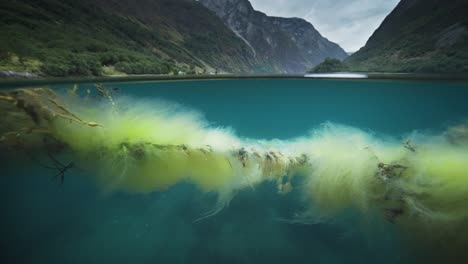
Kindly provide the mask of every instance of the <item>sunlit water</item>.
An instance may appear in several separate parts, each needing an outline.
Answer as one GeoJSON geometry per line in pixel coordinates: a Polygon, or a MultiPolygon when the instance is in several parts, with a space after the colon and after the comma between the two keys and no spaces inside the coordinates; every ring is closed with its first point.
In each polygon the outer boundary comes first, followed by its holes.
{"type": "Polygon", "coordinates": [[[368,75],[366,74],[348,73],[345,72],[341,73],[316,73],[306,74],[305,77],[314,78],[326,78],[345,79],[363,79],[368,78],[368,75]]]}
{"type": "MultiPolygon", "coordinates": [[[[50,171],[32,163],[13,163],[5,151],[1,157],[0,208],[1,212],[0,239],[2,263],[413,263],[430,261],[422,248],[409,241],[404,230],[378,216],[364,217],[358,212],[351,210],[342,213],[336,218],[322,222],[303,224],[289,221],[302,212],[306,206],[301,193],[295,191],[285,196],[276,194],[276,186],[269,182],[238,192],[229,206],[216,215],[199,221],[194,221],[214,206],[216,199],[214,194],[203,194],[191,183],[182,183],[165,191],[145,194],[105,193],[84,175],[90,172],[76,170],[68,174],[63,185],[53,178],[50,171]]],[[[218,81],[191,81],[112,83],[105,86],[116,88],[115,97],[122,96],[169,101],[200,111],[212,126],[231,127],[238,136],[261,139],[288,139],[307,135],[310,130],[328,121],[351,126],[384,136],[389,135],[403,140],[407,134],[415,130],[434,132],[442,131],[451,125],[465,121],[468,116],[468,83],[458,82],[363,80],[222,80],[218,81]]],[[[55,85],[56,90],[70,89],[72,85],[55,85]]],[[[93,89],[93,85],[80,85],[80,90],[93,89]]]]}

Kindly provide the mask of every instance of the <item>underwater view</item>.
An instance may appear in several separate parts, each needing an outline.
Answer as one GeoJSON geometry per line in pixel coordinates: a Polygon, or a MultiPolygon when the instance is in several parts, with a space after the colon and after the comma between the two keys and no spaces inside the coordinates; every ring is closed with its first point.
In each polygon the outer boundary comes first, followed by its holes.
{"type": "Polygon", "coordinates": [[[100,264],[104,263],[253,264],[317,263],[321,264],[468,263],[468,0],[57,0],[0,0],[0,264],[100,264]]]}
{"type": "Polygon", "coordinates": [[[38,87],[3,87],[0,91],[0,163],[1,263],[443,263],[467,261],[468,227],[468,81],[349,79],[237,79],[44,84],[38,87]]]}

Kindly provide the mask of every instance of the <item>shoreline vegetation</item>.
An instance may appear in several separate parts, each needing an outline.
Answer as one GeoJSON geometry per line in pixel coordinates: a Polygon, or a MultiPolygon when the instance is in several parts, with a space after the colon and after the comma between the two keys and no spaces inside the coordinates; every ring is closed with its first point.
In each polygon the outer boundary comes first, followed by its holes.
{"type": "MultiPolygon", "coordinates": [[[[295,77],[300,77],[311,67],[310,73],[352,72],[361,73],[373,72],[371,78],[410,78],[417,77],[435,79],[453,76],[457,79],[467,79],[468,69],[468,20],[465,16],[468,6],[463,0],[452,4],[442,4],[441,0],[415,1],[402,0],[370,38],[365,46],[344,60],[328,58],[316,66],[322,59],[304,65],[300,60],[310,55],[289,52],[288,35],[279,36],[278,47],[285,47],[280,57],[283,64],[295,63],[294,71],[289,71],[266,59],[262,59],[215,14],[197,1],[185,1],[163,0],[153,1],[141,0],[141,6],[126,1],[116,5],[108,0],[78,2],[53,0],[45,1],[22,0],[0,3],[0,79],[9,78],[41,79],[46,78],[83,78],[102,79],[118,77],[131,80],[137,76],[161,76],[165,79],[219,78],[218,74],[232,73],[231,78],[247,76],[290,76],[286,72],[291,72],[295,77]],[[400,73],[417,74],[409,77],[400,73]]],[[[266,35],[260,35],[258,41],[262,42],[266,35]]],[[[309,43],[312,51],[315,46],[309,43]]]]}
{"type": "MultiPolygon", "coordinates": [[[[224,25],[218,17],[200,4],[190,1],[159,0],[155,1],[140,0],[138,6],[132,2],[96,1],[86,0],[77,2],[69,0],[63,1],[54,0],[46,1],[21,0],[21,1],[3,1],[0,6],[0,71],[28,72],[36,74],[57,77],[80,76],[100,76],[122,74],[169,74],[209,72],[253,72],[257,67],[249,48],[224,25]]],[[[267,66],[265,71],[271,70],[267,66]]]]}
{"type": "MultiPolygon", "coordinates": [[[[122,75],[91,77],[42,77],[37,75],[33,77],[20,77],[0,78],[0,88],[6,88],[21,87],[43,85],[75,83],[100,83],[138,81],[186,81],[209,80],[238,79],[309,79],[307,80],[322,79],[355,80],[355,78],[337,77],[333,77],[334,73],[327,74],[327,77],[316,77],[300,74],[229,74],[223,73],[221,74],[203,74],[191,75],[193,74],[179,75],[162,74],[156,75],[149,74],[141,75],[122,75]]],[[[378,79],[385,80],[413,80],[417,81],[432,80],[457,81],[468,81],[468,74],[422,74],[400,73],[365,73],[368,78],[358,79],[363,80],[369,79],[374,80],[378,79]]],[[[355,72],[346,72],[346,74],[351,73],[355,72]]],[[[360,71],[358,74],[362,74],[360,71]]]]}

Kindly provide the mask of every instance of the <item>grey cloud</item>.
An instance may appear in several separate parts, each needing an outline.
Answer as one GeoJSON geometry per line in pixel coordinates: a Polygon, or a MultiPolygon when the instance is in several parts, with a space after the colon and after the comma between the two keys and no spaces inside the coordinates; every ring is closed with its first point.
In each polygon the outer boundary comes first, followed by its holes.
{"type": "Polygon", "coordinates": [[[320,31],[322,35],[339,44],[347,51],[355,51],[362,47],[370,36],[394,7],[398,4],[399,0],[250,0],[255,9],[264,12],[269,15],[288,17],[300,17],[309,21],[320,31]]]}

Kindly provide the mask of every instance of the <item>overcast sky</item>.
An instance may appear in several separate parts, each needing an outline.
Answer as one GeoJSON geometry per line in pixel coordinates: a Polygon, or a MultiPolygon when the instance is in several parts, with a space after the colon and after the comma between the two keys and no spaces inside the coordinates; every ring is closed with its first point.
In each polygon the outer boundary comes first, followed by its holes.
{"type": "Polygon", "coordinates": [[[310,21],[322,35],[332,41],[338,43],[344,50],[354,52],[364,45],[367,40],[384,19],[393,9],[398,4],[399,0],[250,0],[255,9],[272,16],[293,17],[300,17],[310,21]]]}

